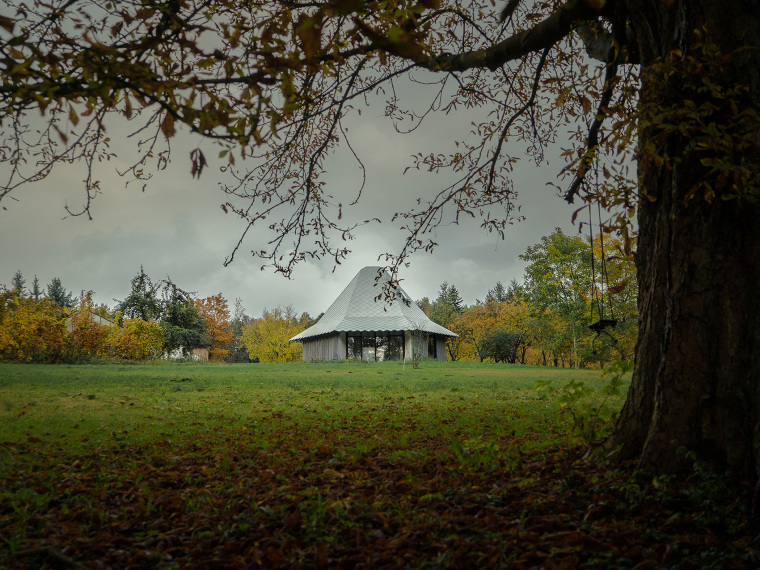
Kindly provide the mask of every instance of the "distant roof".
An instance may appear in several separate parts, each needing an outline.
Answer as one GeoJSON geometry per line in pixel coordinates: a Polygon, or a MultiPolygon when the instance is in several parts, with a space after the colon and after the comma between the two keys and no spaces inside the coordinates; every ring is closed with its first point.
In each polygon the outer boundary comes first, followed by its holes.
{"type": "Polygon", "coordinates": [[[383,299],[375,300],[382,292],[383,284],[391,279],[387,272],[382,272],[382,277],[377,279],[382,271],[382,267],[364,267],[354,278],[326,311],[316,324],[290,339],[290,341],[298,341],[335,332],[390,331],[419,330],[444,336],[454,337],[459,336],[430,320],[411,298],[398,286],[395,292],[396,297],[391,304],[383,299]]]}

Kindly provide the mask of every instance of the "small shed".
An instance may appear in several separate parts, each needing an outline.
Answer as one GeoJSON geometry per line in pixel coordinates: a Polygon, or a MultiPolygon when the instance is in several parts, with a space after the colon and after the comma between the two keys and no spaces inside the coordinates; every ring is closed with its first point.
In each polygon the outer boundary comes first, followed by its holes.
{"type": "Polygon", "coordinates": [[[379,267],[364,267],[354,278],[326,311],[316,324],[290,339],[291,342],[303,342],[303,361],[357,360],[370,361],[399,360],[412,360],[415,355],[421,358],[433,358],[446,361],[446,339],[458,335],[433,322],[399,286],[396,290],[396,299],[391,303],[376,299],[382,291],[382,284],[390,280],[390,276],[379,267]]]}

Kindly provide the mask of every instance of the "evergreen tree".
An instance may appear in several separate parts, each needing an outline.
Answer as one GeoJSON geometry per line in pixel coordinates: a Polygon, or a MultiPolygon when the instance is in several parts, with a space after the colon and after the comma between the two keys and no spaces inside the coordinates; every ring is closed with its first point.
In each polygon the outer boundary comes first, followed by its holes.
{"type": "Polygon", "coordinates": [[[23,297],[24,291],[25,280],[23,277],[21,270],[17,270],[12,279],[12,283],[13,289],[16,293],[18,297],[23,297]]]}
{"type": "Polygon", "coordinates": [[[461,313],[464,309],[464,302],[457,289],[454,285],[449,286],[448,302],[457,312],[461,313]]]}
{"type": "Polygon", "coordinates": [[[506,301],[511,302],[517,301],[523,299],[525,295],[524,287],[518,283],[516,279],[513,278],[510,283],[508,288],[506,292],[506,301]]]}
{"type": "Polygon", "coordinates": [[[500,303],[505,302],[509,300],[508,290],[504,287],[501,281],[497,281],[496,285],[491,289],[488,292],[486,296],[486,303],[500,303]]]}
{"type": "Polygon", "coordinates": [[[33,298],[38,301],[43,297],[44,293],[40,285],[38,277],[35,275],[32,283],[32,287],[30,292],[33,298]]]}
{"type": "Polygon", "coordinates": [[[62,285],[60,278],[56,277],[52,279],[51,283],[47,285],[47,297],[56,303],[60,307],[66,307],[71,308],[78,300],[71,292],[67,292],[65,288],[62,285]]]}
{"type": "Polygon", "coordinates": [[[162,310],[161,324],[164,334],[164,350],[169,353],[181,348],[183,355],[187,355],[195,348],[207,347],[209,343],[206,333],[205,323],[194,303],[194,295],[179,288],[168,278],[162,281],[162,310]]]}
{"type": "Polygon", "coordinates": [[[430,315],[431,320],[442,326],[447,327],[452,323],[455,318],[461,314],[464,308],[464,303],[456,287],[445,281],[440,286],[438,297],[431,306],[430,315]]]}
{"type": "Polygon", "coordinates": [[[131,281],[131,290],[129,295],[122,301],[118,302],[116,310],[122,312],[122,316],[126,318],[138,318],[146,321],[158,319],[161,314],[161,303],[157,295],[159,290],[160,284],[154,284],[141,266],[140,271],[131,281]]]}

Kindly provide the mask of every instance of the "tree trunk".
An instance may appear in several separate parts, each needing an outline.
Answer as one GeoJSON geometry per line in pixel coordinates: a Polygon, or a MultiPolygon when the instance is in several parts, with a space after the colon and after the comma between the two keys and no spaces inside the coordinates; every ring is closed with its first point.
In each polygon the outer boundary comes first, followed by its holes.
{"type": "MultiPolygon", "coordinates": [[[[731,180],[724,181],[702,164],[707,152],[689,147],[694,139],[655,124],[641,130],[639,146],[667,159],[659,165],[643,156],[639,164],[639,187],[648,197],[642,198],[639,211],[638,273],[640,326],[634,377],[610,445],[621,448],[622,457],[638,458],[641,467],[654,472],[681,473],[690,468],[684,452],[693,452],[733,480],[757,480],[760,472],[760,225],[757,186],[754,200],[721,200],[721,195],[730,191],[731,180]],[[710,182],[718,195],[709,204],[702,189],[690,200],[689,191],[703,181],[710,182]]],[[[647,105],[683,109],[690,94],[700,97],[694,84],[710,72],[709,79],[729,90],[743,83],[748,89],[738,102],[738,109],[758,109],[760,101],[760,15],[754,3],[737,0],[682,0],[671,3],[654,0],[628,0],[627,5],[638,37],[642,66],[641,111],[646,115],[647,105]],[[678,48],[686,57],[701,55],[695,30],[703,29],[722,54],[731,54],[730,62],[700,76],[668,75],[657,71],[656,60],[678,48]],[[753,49],[736,51],[750,44],[753,49]]],[[[756,166],[760,161],[756,144],[748,161],[756,166]]],[[[725,111],[723,126],[730,123],[730,110],[725,111]]]]}
{"type": "Polygon", "coordinates": [[[576,333],[574,329],[573,334],[573,369],[580,369],[579,360],[576,333]]]}

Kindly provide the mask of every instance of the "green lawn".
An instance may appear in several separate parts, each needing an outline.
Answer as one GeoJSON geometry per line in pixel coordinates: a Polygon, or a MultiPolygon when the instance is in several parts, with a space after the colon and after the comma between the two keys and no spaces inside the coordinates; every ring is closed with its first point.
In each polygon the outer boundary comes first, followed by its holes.
{"type": "Polygon", "coordinates": [[[265,446],[269,433],[286,424],[289,429],[330,430],[336,422],[369,426],[380,423],[387,428],[420,431],[433,436],[446,435],[451,425],[471,436],[497,435],[533,426],[540,432],[558,422],[557,407],[534,390],[538,380],[554,380],[557,385],[575,378],[597,388],[604,383],[596,371],[495,364],[426,362],[418,369],[398,363],[353,364],[329,363],[218,365],[210,364],[79,366],[0,365],[0,441],[26,442],[32,439],[43,448],[75,451],[120,443],[149,442],[164,437],[192,439],[211,432],[244,430],[265,446]]]}
{"type": "MultiPolygon", "coordinates": [[[[596,567],[601,568],[656,567],[668,559],[740,565],[753,557],[758,545],[736,507],[731,510],[683,504],[690,495],[673,482],[635,473],[630,466],[610,467],[600,455],[585,458],[588,448],[573,430],[573,414],[561,407],[557,393],[533,390],[539,380],[557,387],[577,380],[598,391],[607,383],[598,372],[511,365],[424,362],[419,370],[399,363],[251,365],[176,364],[87,366],[0,365],[0,566],[12,568],[71,567],[148,568],[380,568],[473,568],[596,567]],[[732,515],[720,526],[713,517],[732,515]]],[[[603,398],[592,394],[574,409],[576,419],[603,398]]],[[[606,401],[606,415],[621,408],[621,395],[606,401]]]]}

